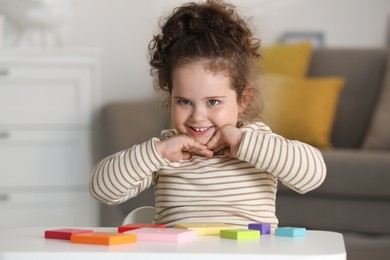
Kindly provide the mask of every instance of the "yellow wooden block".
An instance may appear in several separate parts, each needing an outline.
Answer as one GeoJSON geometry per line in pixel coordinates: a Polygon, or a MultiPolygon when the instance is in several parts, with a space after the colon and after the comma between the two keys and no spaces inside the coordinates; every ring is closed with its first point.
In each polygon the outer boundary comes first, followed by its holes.
{"type": "Polygon", "coordinates": [[[93,244],[104,245],[112,245],[128,243],[135,242],[136,240],[136,235],[132,234],[127,234],[108,232],[91,232],[93,233],[78,234],[72,235],[70,239],[72,243],[93,244]]]}
{"type": "Polygon", "coordinates": [[[196,230],[199,236],[200,235],[215,235],[219,236],[221,230],[230,229],[236,229],[237,227],[235,226],[222,223],[179,223],[175,225],[175,228],[182,229],[196,230]]]}

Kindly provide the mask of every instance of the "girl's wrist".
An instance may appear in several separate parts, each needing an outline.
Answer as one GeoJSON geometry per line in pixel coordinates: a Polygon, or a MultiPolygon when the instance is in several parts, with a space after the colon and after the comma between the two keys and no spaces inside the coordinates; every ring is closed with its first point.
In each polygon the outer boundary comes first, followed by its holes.
{"type": "Polygon", "coordinates": [[[164,144],[163,141],[159,140],[158,139],[155,143],[155,146],[157,151],[162,158],[164,158],[163,153],[163,148],[164,144]]]}

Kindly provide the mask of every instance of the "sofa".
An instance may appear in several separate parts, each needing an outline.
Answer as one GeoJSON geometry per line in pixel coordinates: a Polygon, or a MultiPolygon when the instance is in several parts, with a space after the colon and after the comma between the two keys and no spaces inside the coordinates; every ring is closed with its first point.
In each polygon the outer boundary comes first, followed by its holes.
{"type": "MultiPolygon", "coordinates": [[[[387,122],[378,122],[379,104],[390,103],[390,86],[386,89],[388,101],[384,100],[385,82],[390,85],[387,49],[313,49],[308,73],[308,77],[342,76],[345,80],[345,85],[338,100],[336,112],[331,134],[332,148],[321,149],[327,166],[327,176],[321,187],[306,194],[299,194],[279,185],[278,189],[276,213],[280,221],[279,226],[301,226],[311,229],[329,230],[343,233],[349,260],[372,259],[390,259],[390,147],[386,147],[387,140],[378,140],[378,135],[374,136],[374,142],[368,140],[377,127],[381,131],[387,122]],[[372,143],[378,144],[377,148],[372,143]]],[[[101,151],[100,159],[108,155],[148,139],[153,136],[159,136],[160,130],[168,126],[169,118],[161,103],[152,98],[148,100],[114,102],[103,107],[100,116],[101,151]]],[[[100,205],[101,226],[118,226],[128,213],[139,206],[154,205],[153,189],[149,189],[138,196],[120,205],[114,206],[100,205]]],[[[388,117],[381,111],[383,119],[389,123],[388,117]]]]}

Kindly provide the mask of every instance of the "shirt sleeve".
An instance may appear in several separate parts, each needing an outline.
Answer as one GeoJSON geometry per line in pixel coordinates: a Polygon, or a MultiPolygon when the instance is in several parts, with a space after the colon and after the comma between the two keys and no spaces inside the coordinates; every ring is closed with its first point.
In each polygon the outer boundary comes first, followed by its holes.
{"type": "Polygon", "coordinates": [[[138,145],[137,145],[109,156],[104,159],[97,164],[94,169],[90,180],[89,187],[90,192],[93,197],[98,200],[109,205],[114,205],[119,204],[131,198],[136,196],[141,192],[151,186],[153,179],[153,173],[168,163],[168,162],[161,157],[157,151],[154,143],[159,140],[157,138],[153,138],[146,142],[138,145]]]}
{"type": "Polygon", "coordinates": [[[321,185],[326,176],[326,166],[321,153],[318,149],[299,141],[286,139],[279,135],[272,133],[269,127],[262,123],[256,123],[247,125],[242,128],[244,132],[244,136],[239,148],[238,155],[238,159],[248,162],[258,169],[266,172],[281,180],[287,186],[300,193],[304,193],[314,189],[321,185]]]}

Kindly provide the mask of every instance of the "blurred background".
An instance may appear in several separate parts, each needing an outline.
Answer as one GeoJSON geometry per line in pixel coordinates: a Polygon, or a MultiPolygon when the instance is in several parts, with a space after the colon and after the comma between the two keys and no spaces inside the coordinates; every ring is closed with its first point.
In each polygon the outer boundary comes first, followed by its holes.
{"type": "MultiPolygon", "coordinates": [[[[73,14],[68,25],[68,31],[64,39],[64,46],[96,46],[102,49],[101,102],[105,103],[113,100],[125,98],[137,99],[152,95],[151,79],[149,75],[149,67],[147,61],[147,46],[152,36],[157,30],[157,21],[160,16],[168,14],[174,7],[181,3],[188,2],[181,0],[149,0],[141,1],[119,0],[110,1],[98,0],[78,0],[73,2],[73,14]]],[[[231,2],[237,5],[243,14],[252,19],[258,35],[262,40],[264,46],[276,43],[285,32],[317,32],[323,34],[325,46],[330,47],[373,47],[386,46],[389,32],[390,1],[384,0],[364,0],[360,1],[344,0],[237,0],[231,2]]]]}
{"type": "MultiPolygon", "coordinates": [[[[94,162],[94,150],[99,140],[94,138],[95,129],[94,118],[104,105],[119,101],[148,99],[154,95],[152,80],[149,74],[147,46],[153,35],[158,32],[158,20],[171,12],[172,8],[187,1],[179,0],[110,0],[0,0],[0,193],[1,227],[16,225],[50,225],[79,226],[98,225],[99,218],[95,206],[89,206],[88,179],[94,162]],[[30,215],[30,221],[25,221],[24,215],[30,215]]],[[[337,48],[386,48],[389,43],[390,0],[232,0],[241,14],[251,20],[256,34],[262,41],[263,46],[270,46],[282,42],[292,42],[307,38],[314,42],[314,47],[337,48]]]]}
{"type": "MultiPolygon", "coordinates": [[[[100,100],[101,104],[124,98],[135,99],[145,98],[153,94],[147,59],[147,46],[153,35],[157,30],[157,21],[160,16],[168,14],[172,8],[187,1],[179,0],[145,0],[141,1],[121,0],[108,1],[102,0],[79,0],[75,1],[61,0],[45,1],[36,1],[49,3],[66,2],[62,9],[67,12],[60,24],[61,28],[61,46],[70,48],[89,47],[96,47],[101,49],[101,79],[100,100]]],[[[230,2],[237,5],[242,14],[251,19],[256,30],[256,34],[261,38],[263,45],[268,45],[276,43],[284,33],[294,32],[313,33],[320,33],[323,38],[323,44],[327,47],[383,47],[387,45],[389,30],[390,0],[365,0],[359,1],[345,0],[233,0],[230,2]]],[[[3,39],[3,47],[7,40],[3,39]]],[[[24,2],[35,2],[32,0],[24,2]]]]}
{"type": "MultiPolygon", "coordinates": [[[[165,1],[155,0],[136,1],[124,0],[107,1],[101,0],[79,0],[73,2],[73,15],[69,22],[69,29],[64,39],[64,44],[68,46],[97,46],[103,50],[102,59],[101,103],[124,98],[136,99],[145,97],[153,94],[147,58],[147,46],[152,36],[157,30],[157,21],[160,16],[168,14],[172,8],[188,1],[178,0],[169,0],[165,1]]],[[[285,32],[317,32],[323,34],[325,45],[329,47],[377,47],[386,45],[389,31],[390,1],[384,0],[364,0],[360,1],[346,0],[243,0],[230,1],[238,6],[241,13],[252,20],[257,34],[265,45],[276,43],[285,32]]]]}

